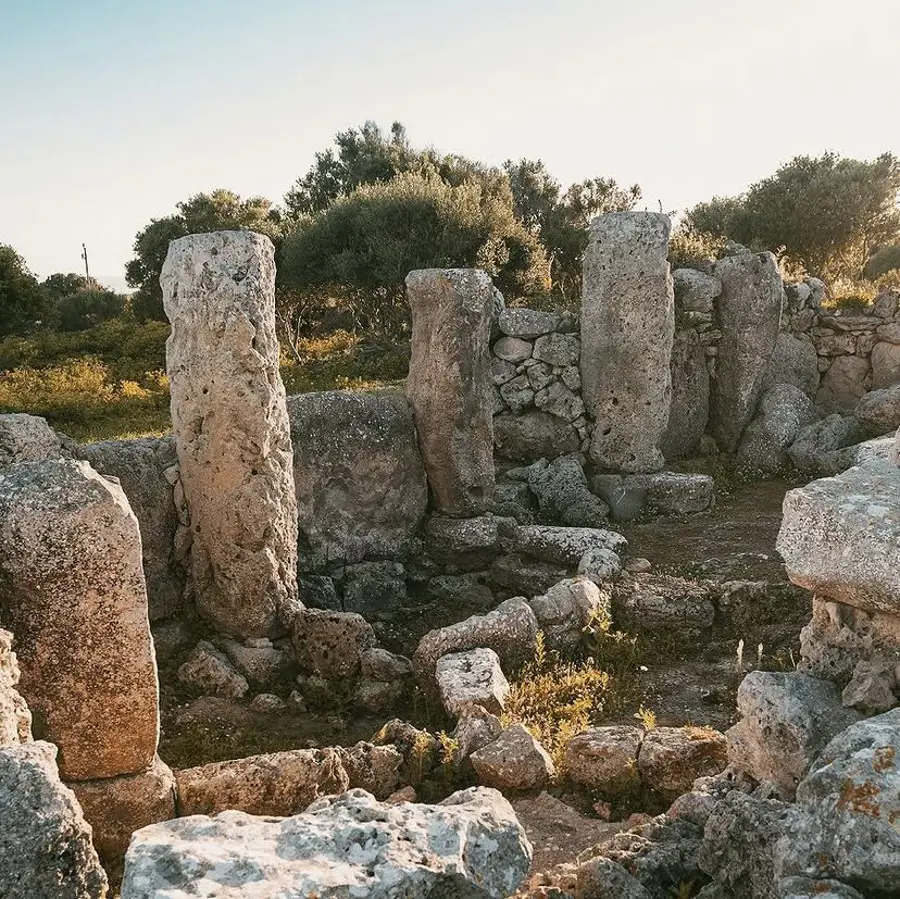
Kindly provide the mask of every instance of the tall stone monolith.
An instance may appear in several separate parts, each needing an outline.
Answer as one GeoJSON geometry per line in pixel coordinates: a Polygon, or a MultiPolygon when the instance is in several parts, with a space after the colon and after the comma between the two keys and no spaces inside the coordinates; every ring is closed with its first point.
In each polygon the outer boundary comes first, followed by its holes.
{"type": "Polygon", "coordinates": [[[775,258],[770,252],[752,253],[748,251],[721,259],[716,263],[714,272],[722,284],[722,292],[714,302],[717,326],[721,332],[716,361],[716,375],[711,384],[711,431],[720,449],[726,452],[735,452],[747,425],[753,417],[779,333],[783,288],[775,258]]]}
{"type": "Polygon", "coordinates": [[[84,461],[46,461],[14,464],[0,472],[0,622],[13,631],[21,678],[19,689],[32,711],[34,737],[51,741],[59,747],[59,767],[62,778],[70,781],[114,777],[142,772],[152,764],[157,747],[159,725],[157,672],[152,642],[137,520],[119,484],[102,478],[84,461]]]}
{"type": "Polygon", "coordinates": [[[626,472],[648,472],[660,469],[665,464],[659,447],[669,420],[672,390],[670,365],[674,331],[674,303],[673,282],[667,259],[671,222],[666,215],[646,212],[626,212],[601,215],[591,223],[588,247],[585,251],[581,330],[582,343],[581,360],[582,394],[587,409],[595,423],[590,450],[591,459],[602,469],[626,472]]]}
{"type": "Polygon", "coordinates": [[[405,282],[412,314],[411,358],[407,386],[435,510],[454,517],[476,516],[488,510],[494,487],[493,442],[493,415],[491,394],[490,341],[495,292],[491,279],[484,271],[472,269],[430,269],[410,272],[405,282]]]}
{"type": "Polygon", "coordinates": [[[274,248],[269,238],[255,233],[226,231],[188,236],[172,242],[161,274],[164,308],[173,328],[167,343],[167,368],[171,390],[171,410],[181,478],[192,527],[191,569],[197,608],[218,630],[244,637],[273,636],[285,628],[301,605],[296,597],[297,519],[290,432],[284,388],[279,372],[279,348],[276,332],[274,299],[275,277],[274,248]]]}

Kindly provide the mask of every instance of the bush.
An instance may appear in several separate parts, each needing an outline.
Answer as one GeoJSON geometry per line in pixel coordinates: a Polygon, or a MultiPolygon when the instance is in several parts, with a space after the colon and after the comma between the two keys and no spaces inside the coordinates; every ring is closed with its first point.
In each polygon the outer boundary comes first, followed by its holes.
{"type": "Polygon", "coordinates": [[[900,270],[900,245],[890,245],[882,248],[872,255],[867,262],[864,271],[865,277],[871,280],[876,280],[891,271],[900,270]]]}
{"type": "Polygon", "coordinates": [[[68,332],[85,330],[121,315],[124,310],[126,301],[125,297],[106,290],[81,290],[60,299],[53,315],[60,330],[68,332]]]}

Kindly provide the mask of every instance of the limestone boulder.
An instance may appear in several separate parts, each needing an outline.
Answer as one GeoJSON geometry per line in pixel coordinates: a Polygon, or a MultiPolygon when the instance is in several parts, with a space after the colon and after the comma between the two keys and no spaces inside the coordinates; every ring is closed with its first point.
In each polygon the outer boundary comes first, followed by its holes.
{"type": "Polygon", "coordinates": [[[298,664],[304,670],[323,677],[335,679],[354,675],[360,671],[362,654],[375,646],[376,640],[371,625],[359,614],[307,609],[297,615],[293,623],[292,640],[298,664]]]}
{"type": "Polygon", "coordinates": [[[611,603],[608,593],[602,592],[593,581],[584,576],[560,581],[544,594],[535,597],[529,601],[549,648],[571,652],[579,647],[583,630],[598,615],[608,621],[611,615],[611,603]]]}
{"type": "Polygon", "coordinates": [[[775,258],[771,253],[747,254],[724,257],[715,264],[714,273],[722,283],[722,293],[715,301],[717,322],[722,334],[718,348],[716,376],[712,385],[711,422],[713,435],[722,451],[732,452],[736,450],[744,430],[752,418],[778,337],[782,305],[783,289],[775,258]]]}
{"type": "Polygon", "coordinates": [[[477,704],[490,713],[500,714],[503,710],[510,687],[501,667],[499,657],[491,648],[477,648],[458,653],[450,653],[437,660],[435,676],[444,708],[449,716],[458,717],[464,708],[477,704]]]}
{"type": "Polygon", "coordinates": [[[719,774],[728,765],[726,737],[712,728],[689,727],[655,727],[646,733],[641,744],[638,760],[638,769],[643,783],[650,789],[668,798],[673,799],[690,791],[695,780],[719,774]]]}
{"type": "Polygon", "coordinates": [[[672,398],[668,423],[661,439],[660,446],[665,459],[670,461],[689,456],[695,453],[706,430],[709,418],[710,380],[704,349],[697,331],[691,327],[674,331],[671,364],[672,398]]]}
{"type": "Polygon", "coordinates": [[[390,899],[401,895],[410,899],[504,899],[514,893],[528,872],[533,850],[509,803],[496,791],[477,788],[454,793],[438,805],[382,804],[361,789],[320,801],[303,814],[288,818],[255,818],[240,812],[226,812],[212,819],[197,815],[144,829],[135,836],[126,860],[122,899],[149,899],[176,887],[215,899],[238,899],[251,893],[259,899],[290,895],[338,899],[356,894],[374,899],[390,899]]]}
{"type": "Polygon", "coordinates": [[[537,525],[512,527],[503,537],[505,548],[512,553],[526,555],[547,563],[576,568],[587,551],[597,549],[606,549],[620,555],[627,549],[627,540],[621,535],[607,529],[537,525]]]}
{"type": "Polygon", "coordinates": [[[309,393],[289,398],[287,404],[293,447],[293,467],[299,522],[299,561],[303,570],[319,569],[327,562],[357,563],[370,558],[400,558],[408,552],[409,544],[424,516],[428,496],[426,479],[409,402],[399,389],[372,392],[326,391],[309,393]]]}
{"type": "Polygon", "coordinates": [[[362,741],[352,746],[339,749],[342,764],[347,774],[350,789],[362,789],[374,795],[376,799],[385,800],[396,791],[400,783],[400,769],[404,761],[403,755],[393,745],[383,745],[377,746],[369,742],[362,741]]]}
{"type": "Polygon", "coordinates": [[[243,697],[249,690],[248,680],[236,668],[227,656],[208,641],[200,641],[178,669],[178,677],[181,682],[193,688],[204,695],[214,695],[235,699],[243,697]]]}
{"type": "Polygon", "coordinates": [[[829,599],[866,609],[894,614],[900,613],[900,574],[894,561],[900,535],[900,469],[886,462],[873,462],[852,468],[836,477],[814,481],[804,487],[789,491],[785,498],[783,521],[775,547],[785,560],[788,576],[796,584],[829,599]]]}
{"type": "Polygon", "coordinates": [[[343,609],[347,612],[355,612],[371,620],[390,618],[407,604],[406,573],[404,565],[398,562],[381,561],[379,562],[363,562],[346,566],[343,570],[343,609]]]}
{"type": "Polygon", "coordinates": [[[601,548],[589,550],[583,555],[578,565],[577,574],[586,578],[599,586],[609,581],[618,579],[622,570],[622,563],[620,557],[610,550],[601,548]]]}
{"type": "Polygon", "coordinates": [[[664,465],[659,446],[668,425],[672,388],[670,364],[674,331],[674,302],[673,283],[667,259],[671,220],[662,214],[643,212],[622,212],[603,215],[591,222],[588,246],[584,255],[584,283],[581,320],[582,330],[581,377],[584,402],[595,423],[590,450],[592,460],[602,468],[630,472],[655,471],[664,465]]]}
{"type": "Polygon", "coordinates": [[[434,560],[443,565],[452,565],[456,570],[467,571],[482,569],[502,552],[499,529],[502,520],[492,514],[471,518],[452,518],[441,515],[433,515],[428,519],[425,529],[425,549],[434,560]]]}
{"type": "Polygon", "coordinates": [[[591,482],[592,490],[609,504],[614,518],[621,520],[630,520],[637,517],[645,510],[660,515],[687,515],[705,511],[714,504],[714,479],[707,475],[676,472],[658,472],[639,475],[595,475],[591,482]]]}
{"type": "Polygon", "coordinates": [[[28,742],[32,739],[31,731],[32,717],[25,701],[15,688],[21,678],[15,654],[12,650],[12,634],[0,628],[0,747],[28,742]]]}
{"type": "MultiPolygon", "coordinates": [[[[494,289],[490,277],[483,271],[471,269],[432,269],[411,272],[405,281],[412,314],[411,358],[407,387],[435,509],[455,517],[475,516],[489,509],[494,483],[493,448],[493,416],[491,401],[490,339],[494,289]]],[[[502,326],[506,309],[500,316],[502,326]]]]}
{"type": "Polygon", "coordinates": [[[538,462],[528,468],[528,487],[537,498],[539,508],[544,520],[557,522],[568,527],[601,527],[607,520],[609,508],[602,500],[591,492],[582,465],[576,456],[563,456],[548,462],[538,462]]]}
{"type": "Polygon", "coordinates": [[[545,412],[529,411],[522,415],[498,415],[494,421],[494,439],[497,456],[510,461],[531,462],[543,458],[551,459],[578,451],[581,442],[577,431],[570,422],[545,412]]]}
{"type": "Polygon", "coordinates": [[[900,709],[856,723],[834,737],[823,750],[797,789],[798,814],[792,829],[777,845],[776,864],[781,876],[831,877],[851,885],[867,896],[890,895],[900,879],[900,834],[895,823],[900,817],[900,709]]]}
{"type": "Polygon", "coordinates": [[[506,308],[501,312],[499,320],[499,327],[502,333],[509,337],[527,340],[532,340],[555,331],[560,323],[560,317],[554,313],[523,308],[506,308]]]}
{"type": "Polygon", "coordinates": [[[640,727],[625,725],[614,725],[590,729],[574,737],[568,742],[565,752],[565,769],[568,776],[573,782],[612,797],[633,791],[640,786],[640,774],[638,766],[638,757],[644,737],[644,731],[640,727]]]}
{"type": "Polygon", "coordinates": [[[173,485],[166,476],[178,462],[172,437],[106,441],[78,447],[78,457],[88,461],[102,476],[117,478],[136,516],[140,530],[142,557],[149,602],[150,621],[171,617],[180,609],[185,585],[185,568],[175,560],[175,538],[179,523],[173,493],[173,485]]]}
{"type": "Polygon", "coordinates": [[[714,622],[716,610],[710,590],[705,586],[673,576],[643,573],[613,585],[613,620],[618,628],[633,633],[664,636],[669,639],[694,641],[708,636],[714,622]]]}
{"type": "Polygon", "coordinates": [[[542,789],[556,773],[553,763],[547,752],[522,724],[514,724],[504,730],[496,740],[471,754],[469,759],[480,784],[500,790],[523,791],[542,789]]]}
{"type": "Polygon", "coordinates": [[[793,444],[801,430],[819,420],[819,414],[809,397],[797,387],[787,384],[774,384],[761,395],[759,405],[754,417],[745,430],[738,449],[738,457],[746,468],[764,475],[773,474],[785,468],[789,462],[788,448],[793,444]]]}
{"type": "Polygon", "coordinates": [[[149,622],[138,523],[120,486],[101,477],[86,462],[50,461],[17,464],[0,472],[0,575],[4,616],[15,636],[21,679],[20,690],[40,724],[35,735],[52,740],[60,749],[59,771],[67,781],[135,773],[149,767],[156,753],[159,723],[157,673],[149,622]]]}
{"type": "Polygon", "coordinates": [[[714,301],[720,294],[722,290],[722,285],[718,278],[695,269],[687,268],[679,268],[672,272],[676,308],[681,312],[712,312],[714,301]]]}
{"type": "Polygon", "coordinates": [[[843,708],[839,691],[831,682],[817,680],[799,672],[774,672],[754,671],[745,677],[738,690],[737,699],[738,709],[744,718],[727,732],[728,760],[731,765],[760,782],[770,782],[784,800],[793,798],[797,785],[806,774],[814,760],[832,737],[860,718],[857,712],[843,708]]]}
{"type": "Polygon", "coordinates": [[[826,412],[851,411],[871,386],[874,386],[869,359],[860,356],[846,355],[835,359],[822,377],[819,389],[816,395],[816,404],[826,412]]]}
{"type": "Polygon", "coordinates": [[[181,816],[217,814],[226,810],[233,809],[256,815],[292,815],[304,810],[319,796],[340,793],[348,789],[349,781],[338,751],[333,749],[305,749],[270,753],[209,764],[176,772],[179,812],[181,816]]]}
{"type": "Polygon", "coordinates": [[[837,474],[855,464],[855,454],[854,445],[863,440],[865,433],[859,421],[853,416],[836,413],[832,413],[823,419],[801,428],[793,442],[787,450],[787,455],[795,467],[803,473],[819,476],[825,476],[837,474]]]}
{"type": "Polygon", "coordinates": [[[523,598],[513,598],[502,603],[493,611],[481,616],[474,616],[457,623],[431,631],[422,638],[413,656],[413,668],[420,683],[427,689],[434,689],[437,663],[442,656],[479,648],[490,648],[496,653],[502,666],[512,670],[532,657],[538,628],[538,622],[531,608],[523,598]]]}
{"type": "MultiPolygon", "coordinates": [[[[505,554],[496,559],[488,571],[488,578],[491,584],[514,595],[530,594],[536,591],[543,593],[568,575],[568,566],[555,565],[515,554],[505,554]]],[[[615,560],[619,557],[613,553],[615,560]]]]}
{"type": "Polygon", "coordinates": [[[56,764],[56,747],[49,743],[38,741],[0,748],[0,820],[3,824],[0,839],[0,894],[7,899],[35,899],[39,897],[58,899],[104,899],[108,894],[107,878],[92,842],[91,830],[73,793],[61,783],[56,764]]]}
{"type": "Polygon", "coordinates": [[[156,757],[147,772],[97,780],[72,782],[68,785],[73,791],[93,832],[93,843],[102,861],[107,865],[121,863],[133,833],[148,825],[176,818],[176,781],[171,769],[156,757]]]}
{"type": "Polygon", "coordinates": [[[535,342],[533,357],[552,366],[558,366],[563,367],[573,365],[578,361],[580,353],[580,341],[576,335],[568,334],[553,333],[539,337],[535,342]]]}
{"type": "Polygon", "coordinates": [[[190,561],[197,610],[220,631],[239,636],[272,636],[281,633],[297,609],[297,513],[290,430],[284,388],[279,371],[279,346],[275,321],[275,250],[269,238],[252,232],[223,231],[189,236],[171,242],[160,277],[165,311],[173,327],[166,346],[173,428],[182,484],[193,530],[190,561]]]}
{"type": "MultiPolygon", "coordinates": [[[[531,342],[519,338],[506,336],[499,339],[493,346],[493,354],[502,361],[516,365],[530,358],[533,352],[533,346],[531,342]]],[[[504,383],[512,379],[505,378],[504,383]]]]}
{"type": "Polygon", "coordinates": [[[256,690],[276,690],[285,686],[291,679],[294,667],[290,653],[286,650],[277,648],[263,638],[251,639],[251,645],[230,639],[221,639],[220,644],[225,654],[238,671],[247,681],[249,686],[256,690]]]}
{"type": "Polygon", "coordinates": [[[820,381],[816,348],[811,339],[805,335],[799,336],[782,331],[778,335],[764,383],[764,389],[777,384],[788,384],[799,389],[811,399],[815,399],[820,381]]]}
{"type": "Polygon", "coordinates": [[[892,342],[885,341],[874,344],[871,354],[872,380],[872,389],[877,390],[900,384],[900,345],[892,342]]]}
{"type": "Polygon", "coordinates": [[[865,394],[853,410],[853,415],[867,428],[873,433],[878,434],[895,433],[900,426],[900,383],[890,387],[871,391],[865,394]]]}
{"type": "Polygon", "coordinates": [[[63,458],[68,455],[64,450],[58,436],[44,418],[24,413],[0,413],[0,467],[20,462],[37,462],[63,458]]]}

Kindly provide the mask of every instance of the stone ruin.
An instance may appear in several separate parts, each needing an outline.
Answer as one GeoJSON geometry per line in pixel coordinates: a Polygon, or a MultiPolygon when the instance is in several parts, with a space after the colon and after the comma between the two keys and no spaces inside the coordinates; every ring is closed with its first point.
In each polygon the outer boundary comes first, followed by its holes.
{"type": "Polygon", "coordinates": [[[669,896],[686,886],[703,897],[888,896],[899,882],[900,587],[894,565],[900,545],[899,374],[888,376],[897,297],[881,297],[871,316],[842,316],[821,310],[822,282],[783,285],[772,256],[737,249],[705,270],[668,270],[666,216],[617,212],[591,224],[581,317],[507,307],[486,273],[470,270],[418,270],[406,279],[414,329],[407,391],[329,392],[286,398],[276,362],[273,249],[266,237],[240,232],[197,235],[172,242],[161,280],[172,332],[167,349],[174,436],[76,446],[30,415],[0,415],[0,687],[0,896],[103,897],[124,872],[121,897],[282,895],[450,897],[669,896]],[[741,626],[740,602],[761,604],[769,618],[789,617],[785,599],[743,582],[670,594],[671,578],[631,574],[645,569],[608,520],[701,513],[713,503],[713,478],[663,469],[681,458],[730,453],[762,476],[793,466],[824,478],[787,493],[778,546],[791,581],[814,596],[797,670],[750,672],[737,690],[739,721],[724,735],[708,728],[611,725],[572,735],[564,750],[567,783],[596,797],[651,795],[669,811],[605,834],[580,860],[526,884],[534,849],[507,796],[546,790],[558,775],[550,755],[525,727],[502,722],[511,672],[534,655],[539,633],[551,650],[573,651],[596,620],[701,639],[724,617],[741,626]],[[405,709],[413,686],[452,723],[453,762],[476,784],[430,805],[414,801],[427,771],[439,769],[439,740],[395,717],[370,741],[347,747],[296,749],[172,770],[159,757],[159,660],[176,657],[181,684],[271,715],[348,704],[362,714],[389,715],[405,709]],[[430,603],[453,615],[418,638],[410,659],[387,650],[430,603]],[[841,372],[861,369],[868,366],[851,391],[841,372]]]}

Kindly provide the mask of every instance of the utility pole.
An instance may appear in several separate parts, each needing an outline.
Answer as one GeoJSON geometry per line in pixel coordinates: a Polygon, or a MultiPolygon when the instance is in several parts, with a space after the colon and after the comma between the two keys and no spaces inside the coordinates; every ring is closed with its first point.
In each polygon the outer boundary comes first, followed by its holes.
{"type": "Polygon", "coordinates": [[[88,259],[88,255],[86,246],[83,242],[82,247],[82,257],[84,261],[86,277],[86,280],[90,286],[90,279],[88,259]]]}

